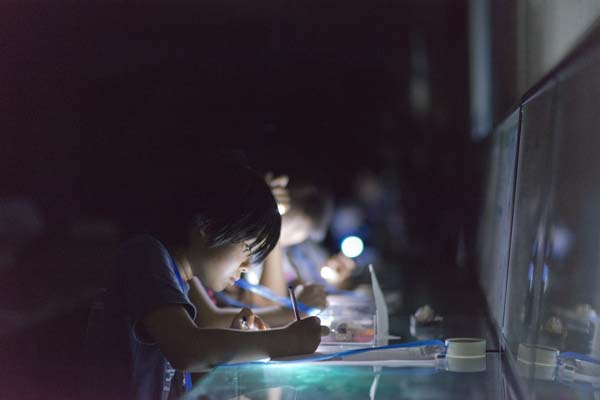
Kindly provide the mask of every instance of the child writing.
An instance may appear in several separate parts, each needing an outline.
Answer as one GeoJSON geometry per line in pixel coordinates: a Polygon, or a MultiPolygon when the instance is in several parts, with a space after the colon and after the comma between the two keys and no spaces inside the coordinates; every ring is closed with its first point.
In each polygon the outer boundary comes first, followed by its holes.
{"type": "Polygon", "coordinates": [[[137,236],[122,246],[110,278],[105,299],[105,321],[102,334],[102,363],[97,363],[96,384],[86,385],[84,397],[154,399],[178,396],[187,382],[182,371],[200,371],[213,364],[315,352],[320,342],[321,330],[319,318],[309,317],[277,329],[268,329],[265,322],[246,308],[232,318],[230,329],[202,328],[195,323],[197,311],[188,298],[189,283],[195,275],[211,290],[220,291],[230,285],[255,262],[263,261],[279,240],[281,221],[271,190],[262,177],[245,167],[229,162],[218,162],[207,167],[205,176],[193,177],[165,192],[166,203],[156,203],[154,215],[158,226],[155,234],[137,236]],[[173,375],[169,371],[171,366],[180,372],[173,375]]]}

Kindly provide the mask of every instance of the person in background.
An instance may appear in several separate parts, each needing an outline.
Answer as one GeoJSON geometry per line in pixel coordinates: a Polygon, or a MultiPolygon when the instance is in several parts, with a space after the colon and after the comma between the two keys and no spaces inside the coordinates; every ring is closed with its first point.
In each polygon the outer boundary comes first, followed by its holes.
{"type": "MultiPolygon", "coordinates": [[[[296,286],[298,300],[306,305],[322,309],[326,307],[326,291],[347,287],[351,273],[355,266],[353,261],[340,253],[330,256],[328,252],[320,243],[325,237],[332,214],[333,208],[332,196],[324,185],[315,184],[313,180],[296,179],[289,182],[287,175],[274,178],[268,175],[267,180],[279,205],[280,212],[283,212],[280,239],[273,251],[264,261],[259,282],[281,296],[285,296],[289,285],[296,286]],[[331,271],[329,282],[321,276],[321,270],[326,265],[331,271]]],[[[265,306],[273,303],[255,294],[247,293],[245,299],[253,304],[265,306]]]]}
{"type": "Polygon", "coordinates": [[[190,381],[186,371],[200,371],[215,364],[314,352],[320,342],[321,330],[319,318],[310,317],[293,322],[281,328],[272,329],[247,308],[230,317],[230,327],[223,329],[201,327],[196,322],[198,309],[189,301],[188,292],[195,275],[211,290],[220,291],[232,284],[255,262],[262,262],[275,247],[280,235],[281,218],[271,191],[263,178],[248,168],[233,162],[213,162],[204,167],[205,174],[165,189],[162,203],[152,204],[148,217],[155,220],[157,228],[153,233],[134,237],[121,247],[109,277],[104,303],[104,319],[98,330],[88,328],[88,340],[94,340],[98,355],[89,365],[87,384],[82,387],[82,398],[141,399],[175,398],[181,395],[184,388],[190,381]]]}

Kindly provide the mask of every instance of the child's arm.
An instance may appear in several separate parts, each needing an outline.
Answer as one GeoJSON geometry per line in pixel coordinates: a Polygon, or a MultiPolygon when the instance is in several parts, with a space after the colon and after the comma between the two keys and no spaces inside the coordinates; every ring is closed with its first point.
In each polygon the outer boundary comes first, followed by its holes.
{"type": "Polygon", "coordinates": [[[262,331],[244,331],[232,329],[199,329],[192,320],[184,307],[176,305],[162,306],[149,313],[141,322],[144,329],[158,344],[161,351],[174,368],[181,370],[192,371],[204,370],[208,366],[221,363],[247,361],[270,357],[276,357],[311,353],[315,351],[320,342],[321,329],[319,318],[311,317],[294,322],[287,327],[262,331]]]}
{"type": "MultiPolygon", "coordinates": [[[[260,277],[259,284],[272,290],[276,294],[285,298],[288,294],[287,287],[288,287],[283,270],[283,251],[278,243],[266,258],[263,263],[262,273],[260,277]]],[[[261,296],[254,293],[248,293],[247,298],[250,303],[263,307],[275,305],[275,303],[261,296]]]]}
{"type": "MultiPolygon", "coordinates": [[[[216,306],[209,297],[206,291],[197,277],[193,277],[189,282],[190,288],[188,295],[189,299],[193,303],[197,310],[195,323],[200,327],[221,328],[228,328],[233,317],[241,311],[237,308],[221,308],[216,306]]],[[[293,321],[295,317],[292,310],[281,306],[271,306],[253,310],[271,326],[280,326],[285,325],[293,321]]]]}
{"type": "MultiPolygon", "coordinates": [[[[287,284],[283,270],[283,251],[279,242],[264,261],[259,284],[269,288],[278,295],[283,297],[287,296],[287,284]]],[[[290,208],[290,197],[287,188],[289,179],[287,175],[282,175],[275,178],[272,173],[268,173],[265,178],[270,187],[282,215],[290,208]]],[[[249,303],[264,307],[274,305],[275,303],[261,296],[249,292],[246,297],[249,303]]]]}

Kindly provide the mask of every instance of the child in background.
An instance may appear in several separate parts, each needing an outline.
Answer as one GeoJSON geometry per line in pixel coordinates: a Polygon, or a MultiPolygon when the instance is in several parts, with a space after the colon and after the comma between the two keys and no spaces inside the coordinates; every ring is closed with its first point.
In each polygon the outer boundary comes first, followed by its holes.
{"type": "Polygon", "coordinates": [[[194,322],[197,310],[188,298],[189,284],[195,275],[209,288],[219,292],[235,282],[251,263],[263,261],[275,246],[279,237],[281,220],[273,195],[262,177],[245,167],[226,162],[213,163],[205,168],[206,176],[199,176],[165,191],[166,203],[153,205],[158,228],[155,235],[141,235],[127,242],[120,250],[110,281],[105,299],[105,321],[101,332],[91,332],[101,349],[100,360],[88,374],[91,381],[84,388],[83,398],[140,399],[158,399],[179,396],[190,379],[182,372],[202,370],[214,364],[315,352],[320,342],[321,329],[319,318],[309,317],[278,329],[270,329],[261,319],[245,308],[234,316],[229,329],[201,328],[194,322]],[[173,374],[169,372],[171,366],[180,372],[173,374]]]}
{"type": "MultiPolygon", "coordinates": [[[[297,295],[299,301],[309,306],[322,309],[326,307],[326,289],[335,289],[344,287],[347,283],[351,273],[355,266],[354,261],[339,253],[332,256],[319,244],[324,238],[333,212],[333,199],[326,187],[307,180],[297,179],[288,184],[287,175],[274,178],[268,175],[267,180],[283,213],[280,239],[277,245],[264,262],[259,283],[269,288],[281,296],[285,296],[289,283],[298,286],[297,295]],[[335,279],[330,282],[321,277],[321,268],[326,265],[335,273],[335,279]]],[[[254,294],[246,294],[246,300],[261,306],[271,305],[270,301],[254,294]]]]}

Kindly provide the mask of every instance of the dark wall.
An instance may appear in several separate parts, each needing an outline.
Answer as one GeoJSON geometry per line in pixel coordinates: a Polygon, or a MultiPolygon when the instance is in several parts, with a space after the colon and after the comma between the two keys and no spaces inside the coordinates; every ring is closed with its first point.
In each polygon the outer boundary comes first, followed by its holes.
{"type": "Polygon", "coordinates": [[[52,3],[32,1],[2,3],[1,11],[4,18],[1,74],[3,118],[0,157],[4,195],[22,194],[36,198],[53,226],[59,226],[78,215],[115,216],[126,214],[162,171],[175,166],[194,168],[197,159],[223,146],[243,148],[259,169],[293,173],[309,166],[330,177],[339,196],[352,196],[354,179],[358,170],[393,171],[387,183],[401,190],[406,221],[415,243],[429,241],[431,235],[444,238],[442,247],[452,249],[465,204],[462,192],[469,187],[470,156],[467,149],[467,2],[441,0],[396,2],[377,0],[369,3],[329,1],[322,2],[264,1],[259,4],[239,2],[120,2],[52,3]],[[415,76],[425,77],[430,89],[430,105],[426,112],[416,116],[410,104],[410,85],[415,76]],[[415,42],[423,45],[427,62],[425,67],[414,63],[415,42]]]}

